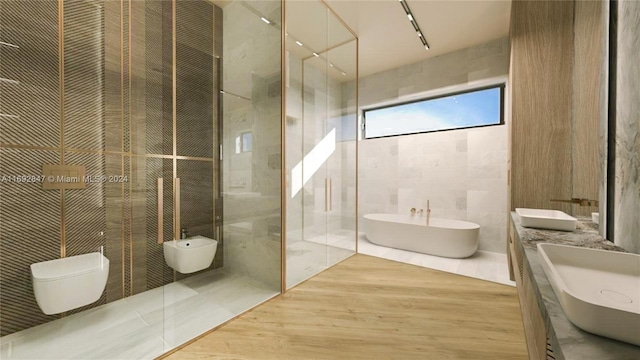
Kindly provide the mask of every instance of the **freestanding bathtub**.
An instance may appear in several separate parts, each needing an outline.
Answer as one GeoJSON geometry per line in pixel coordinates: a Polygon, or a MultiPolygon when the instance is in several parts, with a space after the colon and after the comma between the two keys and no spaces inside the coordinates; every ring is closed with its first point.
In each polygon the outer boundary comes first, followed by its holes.
{"type": "Polygon", "coordinates": [[[465,221],[435,218],[430,218],[429,226],[426,225],[426,217],[417,215],[379,214],[364,215],[363,225],[365,234],[368,240],[377,245],[450,258],[464,258],[472,255],[477,251],[480,225],[465,221]]]}

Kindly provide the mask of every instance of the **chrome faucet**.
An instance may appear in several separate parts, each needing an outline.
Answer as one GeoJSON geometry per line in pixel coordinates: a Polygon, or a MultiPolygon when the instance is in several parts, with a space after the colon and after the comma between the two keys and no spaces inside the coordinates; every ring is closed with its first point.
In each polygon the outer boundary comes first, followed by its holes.
{"type": "Polygon", "coordinates": [[[181,237],[179,238],[183,239],[186,239],[188,236],[188,230],[186,228],[182,228],[181,231],[181,237]]]}
{"type": "Polygon", "coordinates": [[[599,206],[599,201],[597,200],[593,200],[578,198],[573,198],[569,200],[559,199],[552,199],[549,201],[554,202],[560,202],[565,203],[576,204],[580,206],[597,207],[599,206]]]}

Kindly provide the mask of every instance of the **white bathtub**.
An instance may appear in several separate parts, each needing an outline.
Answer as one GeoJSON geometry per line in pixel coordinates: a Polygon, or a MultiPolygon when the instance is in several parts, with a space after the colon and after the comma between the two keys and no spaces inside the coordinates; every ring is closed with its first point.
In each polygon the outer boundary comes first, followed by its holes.
{"type": "Polygon", "coordinates": [[[368,240],[377,245],[450,258],[464,258],[472,255],[477,251],[480,225],[465,221],[435,218],[430,218],[429,226],[426,225],[426,217],[417,215],[377,214],[364,215],[363,225],[365,234],[368,240]]]}

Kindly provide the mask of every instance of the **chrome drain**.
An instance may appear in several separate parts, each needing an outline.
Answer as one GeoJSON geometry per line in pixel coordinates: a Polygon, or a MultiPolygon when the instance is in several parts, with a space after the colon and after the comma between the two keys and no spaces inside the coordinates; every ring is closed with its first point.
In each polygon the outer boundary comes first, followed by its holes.
{"type": "Polygon", "coordinates": [[[624,303],[629,304],[633,303],[633,300],[629,297],[619,292],[612,290],[604,289],[599,292],[608,299],[621,303],[624,303]]]}

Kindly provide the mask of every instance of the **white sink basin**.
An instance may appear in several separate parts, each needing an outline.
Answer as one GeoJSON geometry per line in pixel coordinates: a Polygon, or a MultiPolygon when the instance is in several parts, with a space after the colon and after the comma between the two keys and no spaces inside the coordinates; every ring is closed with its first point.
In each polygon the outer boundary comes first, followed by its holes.
{"type": "Polygon", "coordinates": [[[543,269],[569,320],[578,327],[588,332],[640,346],[640,255],[634,254],[544,243],[537,245],[543,269]]]}
{"type": "Polygon", "coordinates": [[[520,218],[522,226],[526,227],[535,228],[568,231],[575,231],[577,219],[561,211],[553,210],[534,209],[520,208],[516,208],[516,212],[520,218]]]}

